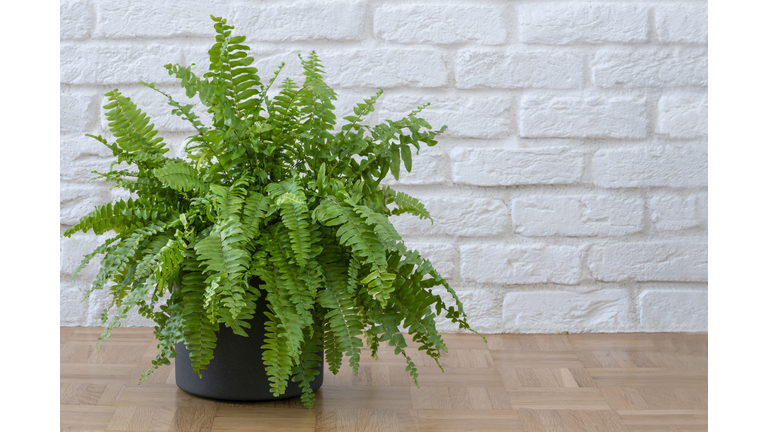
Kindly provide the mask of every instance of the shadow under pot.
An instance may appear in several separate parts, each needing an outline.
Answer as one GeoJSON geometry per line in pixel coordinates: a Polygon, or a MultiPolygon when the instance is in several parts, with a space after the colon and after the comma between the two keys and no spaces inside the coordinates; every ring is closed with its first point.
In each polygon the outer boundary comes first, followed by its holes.
{"type": "MultiPolygon", "coordinates": [[[[190,352],[182,342],[176,345],[175,373],[177,386],[181,389],[194,395],[216,399],[240,401],[267,401],[300,396],[302,392],[299,383],[289,380],[285,393],[278,397],[273,396],[270,390],[270,384],[262,358],[265,335],[265,325],[267,318],[264,314],[267,310],[266,292],[257,301],[253,319],[247,321],[252,327],[246,330],[249,336],[245,337],[234,334],[231,328],[221,325],[217,335],[216,346],[213,351],[213,359],[201,373],[202,379],[193,370],[189,356],[190,352]]],[[[319,354],[321,358],[319,373],[309,386],[315,391],[320,388],[323,382],[324,354],[321,350],[319,354]]]]}

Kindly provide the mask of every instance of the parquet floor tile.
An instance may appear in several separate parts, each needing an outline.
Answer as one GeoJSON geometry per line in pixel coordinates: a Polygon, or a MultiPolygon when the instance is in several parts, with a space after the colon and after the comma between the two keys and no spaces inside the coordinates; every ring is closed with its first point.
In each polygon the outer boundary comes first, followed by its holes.
{"type": "Polygon", "coordinates": [[[139,377],[155,357],[156,345],[151,328],[115,329],[97,352],[96,345],[103,329],[60,327],[60,382],[61,430],[113,432],[223,432],[270,431],[332,432],[339,431],[415,432],[460,431],[564,432],[707,431],[708,338],[701,334],[487,335],[487,343],[473,334],[442,334],[449,350],[440,361],[445,373],[423,352],[408,352],[418,367],[419,388],[413,384],[400,355],[395,355],[391,346],[380,346],[379,361],[372,360],[369,349],[364,347],[357,376],[346,366],[335,376],[327,370],[313,410],[306,410],[298,398],[266,402],[228,402],[196,397],[177,388],[173,366],[158,369],[139,385],[139,377]]]}

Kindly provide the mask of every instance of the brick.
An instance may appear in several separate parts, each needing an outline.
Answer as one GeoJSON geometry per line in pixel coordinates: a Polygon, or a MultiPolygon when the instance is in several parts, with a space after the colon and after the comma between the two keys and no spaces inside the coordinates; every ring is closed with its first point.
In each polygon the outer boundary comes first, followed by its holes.
{"type": "Polygon", "coordinates": [[[699,227],[707,228],[708,218],[708,196],[706,192],[696,193],[674,193],[668,192],[653,195],[650,199],[651,215],[651,220],[657,230],[666,231],[678,230],[699,227]]]}
{"type": "Polygon", "coordinates": [[[390,174],[382,180],[382,184],[389,185],[424,185],[445,184],[449,183],[448,165],[445,160],[445,157],[434,152],[425,154],[422,150],[418,156],[414,151],[412,157],[412,169],[410,173],[406,171],[405,166],[401,164],[399,176],[399,180],[395,181],[394,177],[390,174]]]}
{"type": "Polygon", "coordinates": [[[500,44],[506,41],[506,25],[498,7],[468,4],[464,5],[451,5],[447,4],[433,5],[417,4],[419,5],[383,5],[376,10],[374,18],[374,35],[387,42],[402,43],[423,43],[446,44],[474,42],[482,44],[500,44]]]}
{"type": "Polygon", "coordinates": [[[82,280],[71,281],[63,279],[60,283],[60,299],[59,303],[60,307],[60,326],[80,326],[85,325],[88,308],[88,303],[82,301],[89,288],[90,284],[82,280]]]}
{"type": "Polygon", "coordinates": [[[609,149],[601,149],[596,152],[593,158],[592,174],[595,185],[608,188],[662,186],[673,187],[699,187],[707,185],[708,172],[707,168],[708,162],[707,149],[705,145],[670,145],[657,147],[644,147],[609,149]]]}
{"type": "MultiPolygon", "coordinates": [[[[504,329],[504,322],[502,318],[502,311],[503,293],[499,290],[477,288],[472,290],[458,290],[456,293],[462,303],[464,310],[468,317],[468,321],[473,330],[484,334],[493,333],[501,333],[504,329]]],[[[448,332],[455,333],[459,331],[457,324],[454,324],[443,316],[436,317],[436,326],[439,332],[448,332]]],[[[440,289],[436,289],[436,294],[439,293],[448,307],[449,306],[455,305],[455,300],[440,289]]],[[[466,332],[466,330],[461,330],[461,332],[466,332]]]]}
{"type": "Polygon", "coordinates": [[[434,243],[408,242],[406,245],[408,249],[418,251],[422,257],[429,260],[442,277],[449,280],[457,276],[455,273],[455,263],[458,258],[458,253],[455,247],[449,243],[434,243]]]}
{"type": "Polygon", "coordinates": [[[398,120],[417,107],[429,101],[430,105],[418,115],[427,120],[434,129],[438,129],[443,125],[449,125],[443,136],[450,137],[477,138],[499,138],[509,136],[512,131],[511,111],[512,105],[512,99],[501,97],[445,96],[427,96],[401,95],[389,96],[385,95],[379,101],[379,121],[382,122],[386,119],[398,120]]]}
{"type": "Polygon", "coordinates": [[[65,0],[60,2],[60,39],[63,40],[71,39],[80,40],[90,37],[91,16],[87,1],[67,1],[65,0]]]}
{"type": "Polygon", "coordinates": [[[360,40],[364,37],[365,11],[365,4],[361,2],[339,1],[313,1],[287,5],[277,4],[268,4],[256,5],[242,4],[233,9],[234,15],[231,22],[236,23],[237,28],[242,29],[250,41],[263,41],[278,42],[312,40],[334,40],[338,41],[353,40],[360,40]]]}
{"type": "Polygon", "coordinates": [[[708,86],[708,57],[706,48],[659,48],[645,47],[643,48],[612,48],[599,50],[591,63],[593,84],[598,87],[626,87],[630,88],[655,87],[708,86]]]}
{"type": "MultiPolygon", "coordinates": [[[[99,38],[133,38],[148,37],[159,38],[193,36],[215,36],[214,22],[210,17],[211,15],[227,18],[229,14],[224,2],[220,0],[201,2],[190,0],[182,0],[171,2],[158,2],[146,0],[123,1],[119,0],[103,0],[96,3],[96,14],[97,18],[95,36],[99,38]]],[[[250,30],[229,19],[228,24],[235,24],[234,35],[246,34],[250,30]]]]}
{"type": "Polygon", "coordinates": [[[534,148],[524,149],[485,148],[454,147],[450,153],[452,165],[453,181],[457,184],[463,184],[481,186],[505,186],[539,184],[569,184],[578,182],[582,177],[584,170],[584,157],[582,153],[565,147],[534,148]]]}
{"type": "Polygon", "coordinates": [[[350,50],[333,52],[323,55],[322,59],[327,73],[327,83],[335,88],[357,88],[362,87],[381,88],[405,86],[410,87],[439,87],[447,85],[447,70],[444,60],[439,52],[429,50],[401,49],[384,48],[380,49],[350,50]]]}
{"type": "Polygon", "coordinates": [[[108,186],[103,182],[97,183],[93,182],[86,184],[64,182],[60,182],[60,223],[66,225],[73,225],[77,223],[79,219],[94,210],[96,206],[104,204],[110,201],[111,197],[108,186]]]}
{"type": "Polygon", "coordinates": [[[461,277],[465,280],[482,283],[493,283],[509,285],[519,284],[544,283],[577,284],[581,278],[581,253],[578,248],[569,246],[537,245],[498,245],[479,244],[460,246],[461,268],[461,277]]]}
{"type": "MultiPolygon", "coordinates": [[[[193,73],[195,73],[198,77],[202,77],[205,73],[209,71],[210,63],[210,57],[208,51],[210,48],[210,44],[200,45],[182,46],[183,60],[178,63],[184,66],[190,66],[193,73]]],[[[263,70],[255,64],[251,65],[257,67],[259,77],[269,77],[275,70],[263,70]]],[[[180,86],[180,81],[174,77],[172,81],[176,86],[180,86]]],[[[257,60],[253,52],[257,50],[252,50],[248,54],[252,56],[257,60]]]]}
{"type": "Polygon", "coordinates": [[[582,78],[582,55],[572,52],[533,51],[515,52],[503,52],[468,50],[464,50],[457,53],[455,68],[457,88],[499,88],[504,89],[527,88],[541,88],[560,89],[579,88],[582,78]]]}
{"type": "MultiPolygon", "coordinates": [[[[158,131],[185,132],[192,134],[197,133],[191,123],[172,113],[175,108],[168,105],[168,99],[163,95],[152,89],[142,86],[127,88],[122,88],[121,93],[135,103],[139,109],[147,114],[158,131]]],[[[194,104],[193,112],[197,115],[204,124],[210,126],[212,122],[212,116],[207,112],[207,108],[197,98],[191,99],[187,98],[184,91],[181,87],[158,87],[158,89],[171,95],[175,100],[183,105],[194,104]]],[[[103,113],[100,117],[102,129],[108,129],[108,122],[103,113]]],[[[103,97],[101,101],[102,106],[108,104],[108,97],[103,97]]]]}
{"type": "Polygon", "coordinates": [[[659,5],[655,7],[655,15],[656,29],[660,43],[691,43],[706,44],[708,41],[708,10],[706,5],[693,5],[676,4],[672,5],[659,5]]]}
{"type": "Polygon", "coordinates": [[[596,291],[584,292],[555,291],[509,292],[503,298],[503,319],[506,331],[521,333],[602,332],[626,331],[634,328],[631,319],[631,300],[628,291],[619,289],[601,289],[596,291]]]}
{"type": "Polygon", "coordinates": [[[588,256],[589,267],[595,279],[602,281],[609,281],[613,282],[634,280],[639,281],[661,281],[702,282],[707,280],[708,255],[706,242],[688,241],[670,242],[624,243],[594,246],[590,250],[588,256]]]}
{"type": "Polygon", "coordinates": [[[498,235],[509,230],[510,219],[507,206],[501,200],[482,198],[420,198],[434,220],[434,225],[428,220],[421,220],[414,216],[407,214],[391,218],[391,222],[404,237],[441,234],[445,235],[465,237],[481,237],[498,235]]]}
{"type": "Polygon", "coordinates": [[[85,133],[92,132],[97,123],[96,118],[98,114],[99,107],[98,103],[99,99],[99,95],[95,92],[79,91],[62,91],[60,94],[60,130],[63,132],[72,132],[85,133]]]}
{"type": "Polygon", "coordinates": [[[513,198],[510,206],[515,233],[525,236],[606,236],[624,235],[641,231],[643,227],[644,204],[642,198],[619,195],[573,195],[566,196],[541,194],[532,196],[513,198]]]}
{"type": "Polygon", "coordinates": [[[686,139],[706,137],[708,133],[708,96],[695,94],[674,94],[661,97],[658,104],[658,123],[655,131],[660,134],[667,134],[671,138],[679,138],[686,139]]]}
{"type": "Polygon", "coordinates": [[[586,138],[630,138],[635,139],[644,138],[647,134],[648,117],[644,97],[616,96],[610,97],[598,96],[584,98],[567,96],[554,97],[523,96],[520,105],[519,129],[521,137],[586,138]]]}
{"type": "Polygon", "coordinates": [[[583,43],[590,44],[613,43],[639,43],[648,41],[648,10],[646,6],[595,3],[569,3],[520,4],[518,11],[520,41],[527,43],[550,44],[564,44],[583,43]]]}
{"type": "Polygon", "coordinates": [[[176,78],[169,76],[164,66],[167,63],[182,63],[182,48],[176,44],[165,45],[152,43],[145,45],[121,44],[89,46],[83,45],[70,45],[62,46],[60,50],[60,79],[62,84],[110,85],[117,84],[135,84],[139,81],[153,82],[158,84],[167,83],[177,84],[176,78]]]}
{"type": "Polygon", "coordinates": [[[690,290],[648,289],[641,292],[638,298],[638,308],[640,323],[644,331],[657,332],[708,332],[708,293],[705,285],[702,289],[690,290]]]}
{"type": "Polygon", "coordinates": [[[60,181],[85,183],[95,176],[91,172],[95,170],[102,172],[109,170],[111,164],[115,159],[112,155],[111,150],[95,139],[77,134],[76,136],[62,136],[60,143],[60,181]]]}

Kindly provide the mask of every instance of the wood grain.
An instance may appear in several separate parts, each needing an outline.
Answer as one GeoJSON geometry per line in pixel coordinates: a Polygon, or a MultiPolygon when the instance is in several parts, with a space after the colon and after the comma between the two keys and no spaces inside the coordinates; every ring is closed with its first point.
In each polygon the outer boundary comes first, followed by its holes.
{"type": "Polygon", "coordinates": [[[346,366],[335,376],[327,370],[313,410],[305,410],[298,398],[267,402],[242,403],[202,399],[177,388],[172,366],[158,369],[141,385],[137,379],[155,357],[156,345],[151,329],[115,329],[97,352],[96,347],[102,328],[60,328],[60,378],[61,430],[114,432],[135,431],[183,432],[308,431],[454,432],[459,431],[595,431],[622,432],[645,431],[707,431],[708,336],[697,334],[487,335],[488,344],[474,334],[442,334],[449,350],[441,360],[445,373],[424,352],[408,351],[419,368],[419,387],[414,386],[400,355],[395,355],[391,346],[381,346],[378,362],[370,358],[370,349],[364,348],[357,377],[346,366]]]}

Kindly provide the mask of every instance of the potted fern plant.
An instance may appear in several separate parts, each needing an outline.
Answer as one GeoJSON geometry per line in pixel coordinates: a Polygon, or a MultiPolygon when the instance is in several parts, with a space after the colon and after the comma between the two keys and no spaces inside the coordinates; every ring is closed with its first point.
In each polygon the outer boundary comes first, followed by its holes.
{"type": "Polygon", "coordinates": [[[365,337],[374,358],[381,343],[387,343],[404,356],[406,368],[416,383],[416,365],[406,353],[406,335],[437,362],[446,347],[435,327],[436,314],[443,314],[461,328],[471,330],[457,295],[419,252],[407,249],[387,217],[407,213],[429,219],[428,210],[414,198],[379,184],[389,172],[398,179],[401,162],[410,172],[412,147],[433,146],[444,127],[436,131],[417,115],[426,105],[418,108],[402,119],[371,127],[362,124],[382,91],[358,104],[337,130],[333,101],[337,95],[323,80],[322,64],[314,52],[302,61],[305,80],[301,86],[285,78],[276,97],[267,96],[283,65],[266,84],[258,77],[243,36],[232,36],[232,26],[224,19],[212,16],[217,36],[210,53],[210,70],[199,78],[186,66],[166,64],[167,73],[180,79],[188,97],[197,97],[212,116],[212,125],[206,127],[189,105],[183,105],[149,83],[140,82],[164,95],[175,113],[197,129],[186,144],[186,159],[165,157],[168,149],[144,112],[116,89],[107,93],[106,116],[115,141],[88,134],[110,148],[117,159],[108,172],[95,174],[134,196],[98,207],[65,233],[67,237],[76,232],[115,233],[84,259],[77,271],[102,254],[101,267],[89,292],[107,288],[112,302],[101,316],[106,326],[99,345],[133,308],[154,322],[159,353],[141,379],[175,356],[178,386],[192,393],[221,399],[256,400],[300,395],[309,408],[322,381],[323,360],[337,374],[345,355],[356,374],[365,337]],[[457,305],[448,307],[434,289],[446,289],[457,305]]]}

